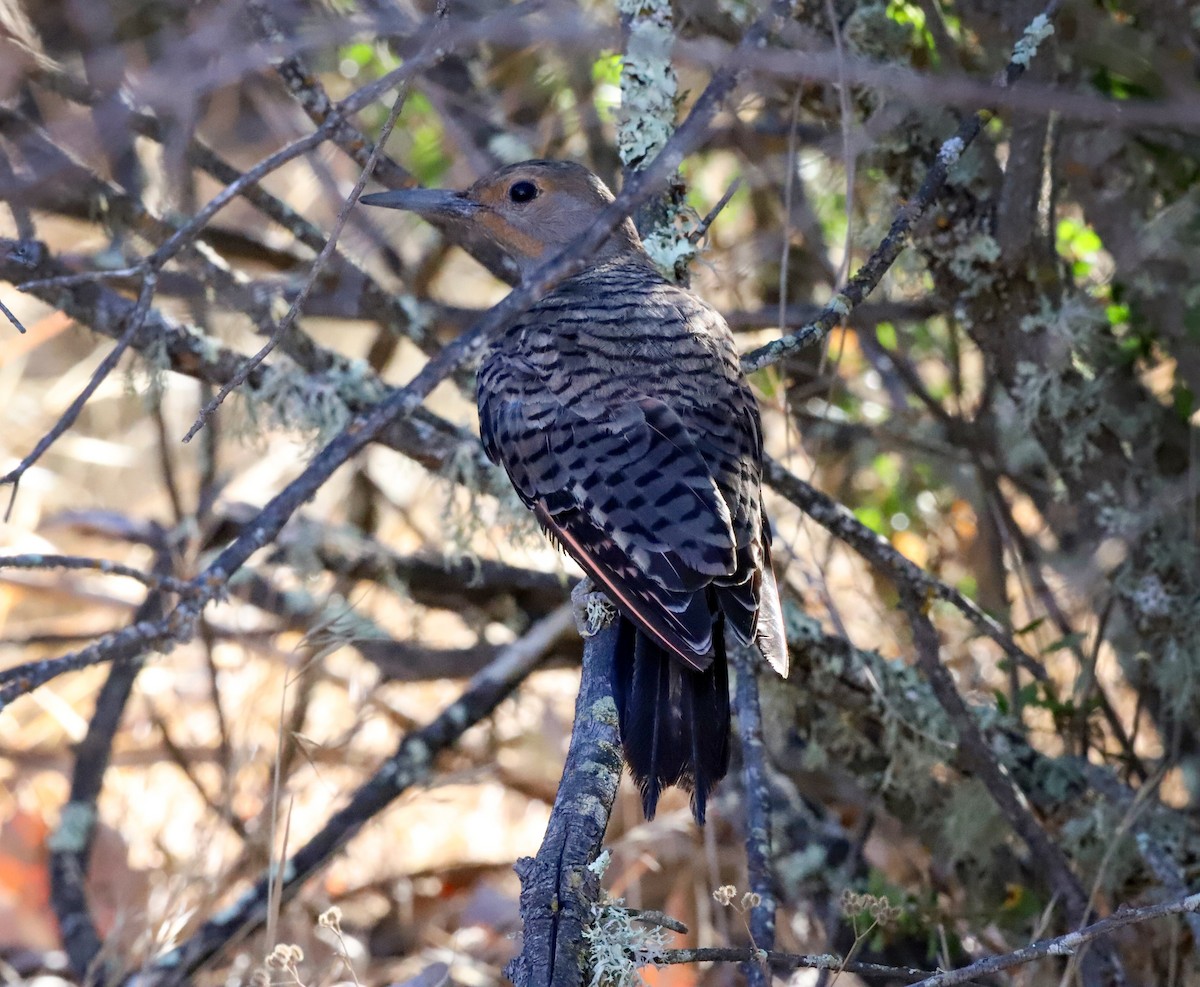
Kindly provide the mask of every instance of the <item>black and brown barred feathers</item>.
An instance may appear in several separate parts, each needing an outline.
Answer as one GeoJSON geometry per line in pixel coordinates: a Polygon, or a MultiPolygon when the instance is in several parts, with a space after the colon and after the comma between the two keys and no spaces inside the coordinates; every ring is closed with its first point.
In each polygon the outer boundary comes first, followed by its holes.
{"type": "MultiPolygon", "coordinates": [[[[768,526],[761,507],[762,438],[757,405],[740,371],[732,336],[720,315],[692,293],[662,279],[647,256],[631,222],[625,221],[596,253],[592,266],[564,281],[489,344],[479,377],[478,399],[483,441],[488,455],[505,468],[517,492],[552,537],[610,597],[621,615],[613,682],[624,754],[651,818],[663,788],[678,784],[691,791],[694,815],[703,823],[707,798],[728,768],[730,721],[726,640],[756,646],[781,675],[787,672],[787,656],[778,593],[770,563],[768,526]]],[[[363,200],[463,223],[493,239],[528,274],[583,232],[614,197],[587,168],[568,162],[531,161],[501,169],[462,192],[414,190],[371,195],[363,200]]]]}

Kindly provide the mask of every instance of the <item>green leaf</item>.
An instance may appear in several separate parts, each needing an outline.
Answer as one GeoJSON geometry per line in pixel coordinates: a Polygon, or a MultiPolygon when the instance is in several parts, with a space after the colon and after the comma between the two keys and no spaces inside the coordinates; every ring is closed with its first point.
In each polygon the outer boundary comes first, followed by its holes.
{"type": "Polygon", "coordinates": [[[1072,632],[1046,646],[1040,653],[1045,655],[1064,650],[1073,649],[1079,646],[1084,640],[1084,635],[1080,632],[1072,632]]]}
{"type": "Polygon", "coordinates": [[[883,513],[877,506],[860,506],[854,510],[854,514],[858,521],[876,533],[882,535],[885,531],[885,521],[883,513]]]}
{"type": "Polygon", "coordinates": [[[1186,422],[1190,419],[1194,408],[1194,394],[1186,384],[1176,383],[1173,392],[1173,399],[1174,409],[1181,421],[1186,422]]]}
{"type": "Polygon", "coordinates": [[[1029,623],[1013,631],[1014,636],[1018,636],[1030,633],[1044,624],[1046,618],[1043,616],[1035,619],[1029,623]]]}

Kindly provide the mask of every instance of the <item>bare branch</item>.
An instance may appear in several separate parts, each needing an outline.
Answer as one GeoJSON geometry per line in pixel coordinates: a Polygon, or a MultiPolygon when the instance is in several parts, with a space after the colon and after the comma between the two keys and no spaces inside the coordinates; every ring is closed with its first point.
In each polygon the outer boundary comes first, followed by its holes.
{"type": "Polygon", "coordinates": [[[105,559],[53,554],[26,554],[15,556],[0,556],[0,569],[43,570],[64,569],[78,571],[82,570],[93,571],[104,574],[121,576],[133,579],[152,589],[161,589],[176,593],[185,593],[191,588],[187,582],[166,574],[151,573],[105,559]]]}
{"type": "Polygon", "coordinates": [[[140,293],[136,304],[129,316],[122,336],[93,373],[88,383],[50,430],[20,464],[0,479],[0,485],[12,484],[13,488],[5,515],[6,520],[10,517],[21,479],[27,470],[36,463],[51,445],[73,424],[91,396],[117,365],[121,357],[140,331],[149,310],[156,284],[156,275],[148,270],[144,276],[140,293]]]}
{"type": "MultiPolygon", "coordinates": [[[[945,184],[949,171],[975,139],[991,116],[990,110],[975,110],[961,125],[956,133],[942,144],[918,192],[899,209],[887,234],[866,262],[831,300],[817,319],[792,334],[773,341],[741,357],[743,370],[749,374],[819,341],[871,292],[894,263],[906,245],[913,226],[937,197],[945,184]]],[[[1036,48],[1029,49],[1024,38],[1015,46],[1013,57],[1006,66],[1000,85],[1007,89],[1023,75],[1036,48]]],[[[1061,5],[1061,0],[1050,0],[1037,20],[1044,26],[1049,25],[1061,5]]],[[[838,81],[847,67],[839,57],[835,62],[838,81]]]]}
{"type": "MultiPolygon", "coordinates": [[[[493,663],[472,679],[460,697],[426,726],[404,737],[396,751],[307,844],[300,848],[284,866],[279,891],[282,904],[292,899],[306,882],[369,821],[406,790],[419,784],[431,773],[435,756],[456,742],[468,728],[492,713],[496,706],[526,679],[573,621],[571,607],[565,604],[504,650],[493,663]]],[[[186,941],[125,982],[165,987],[189,982],[196,971],[222,950],[266,921],[270,877],[262,878],[230,908],[212,918],[186,941]]]]}

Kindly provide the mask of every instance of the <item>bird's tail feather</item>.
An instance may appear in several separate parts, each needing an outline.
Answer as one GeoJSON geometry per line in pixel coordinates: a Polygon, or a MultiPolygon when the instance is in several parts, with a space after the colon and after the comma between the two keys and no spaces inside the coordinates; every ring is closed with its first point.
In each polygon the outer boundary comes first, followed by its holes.
{"type": "Polygon", "coordinates": [[[641,792],[646,818],[653,818],[662,789],[676,784],[692,792],[692,810],[699,824],[704,822],[707,798],[728,769],[730,725],[728,670],[721,626],[714,628],[715,656],[710,666],[703,673],[690,670],[622,615],[620,622],[614,668],[613,685],[625,758],[641,792]]]}

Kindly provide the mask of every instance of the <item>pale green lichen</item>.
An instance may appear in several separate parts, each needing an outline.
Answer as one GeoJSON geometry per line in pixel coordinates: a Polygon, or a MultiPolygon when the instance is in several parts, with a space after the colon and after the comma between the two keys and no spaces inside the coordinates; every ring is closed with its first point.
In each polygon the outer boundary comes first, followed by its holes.
{"type": "Polygon", "coordinates": [[[1155,618],[1168,616],[1176,602],[1175,594],[1168,592],[1158,574],[1150,572],[1144,574],[1138,582],[1136,587],[1129,595],[1138,613],[1145,618],[1155,618]]]}
{"type": "Polygon", "coordinates": [[[1011,61],[1016,65],[1023,67],[1027,67],[1037,52],[1040,45],[1047,39],[1054,34],[1054,27],[1045,14],[1039,14],[1032,20],[1019,40],[1015,44],[1011,61]]]}
{"type": "Polygon", "coordinates": [[[69,801],[62,808],[58,827],[51,833],[46,842],[49,849],[56,853],[82,853],[87,846],[97,819],[95,807],[89,803],[77,801],[69,801]]]}
{"type": "Polygon", "coordinates": [[[962,139],[956,136],[947,140],[938,151],[938,158],[944,165],[949,166],[955,164],[959,159],[964,149],[964,143],[962,139]]]}
{"type": "Polygon", "coordinates": [[[587,865],[589,871],[599,879],[603,877],[611,863],[612,858],[611,851],[606,848],[592,862],[587,865]]]}
{"type": "Polygon", "coordinates": [[[544,544],[542,535],[531,513],[520,500],[511,484],[505,481],[500,472],[483,458],[477,442],[461,442],[446,459],[440,475],[446,483],[445,536],[444,552],[449,558],[470,559],[475,555],[473,544],[477,536],[486,531],[500,518],[510,544],[520,547],[539,547],[544,544]],[[488,497],[494,498],[494,510],[484,501],[488,497]]]}
{"type": "MultiPolygon", "coordinates": [[[[958,758],[955,734],[925,679],[910,665],[846,646],[821,633],[815,621],[784,608],[794,660],[805,686],[763,681],[764,723],[788,722],[788,745],[795,730],[802,741],[804,766],[832,764],[850,773],[941,857],[954,864],[979,908],[1002,907],[997,864],[1011,858],[1012,834],[999,815],[992,797],[977,780],[949,777],[958,758]],[[855,698],[848,706],[838,701],[849,687],[855,698]]],[[[1040,809],[1053,815],[1062,827],[1060,837],[1088,883],[1096,882],[1107,893],[1138,883],[1145,868],[1134,856],[1133,841],[1120,833],[1128,821],[1128,806],[1104,800],[1088,779],[1089,765],[1074,758],[1038,756],[1021,740],[1021,726],[995,705],[972,705],[972,712],[992,752],[1040,809]]],[[[1186,621],[1200,622],[1200,610],[1189,599],[1170,600],[1171,633],[1159,635],[1161,650],[1136,657],[1166,688],[1195,689],[1198,660],[1192,641],[1200,640],[1200,626],[1184,631],[1186,621]]],[[[1151,801],[1136,816],[1136,828],[1177,862],[1196,858],[1198,847],[1185,818],[1151,801]]],[[[798,858],[781,862],[776,875],[792,887],[806,880],[821,859],[798,858]]],[[[1155,571],[1166,572],[1193,548],[1183,538],[1172,563],[1157,546],[1149,552],[1155,571]]],[[[1150,589],[1150,602],[1156,606],[1163,601],[1150,589]]],[[[1118,592],[1128,592],[1117,578],[1118,592]]]]}
{"type": "Polygon", "coordinates": [[[831,869],[828,849],[816,840],[804,844],[799,852],[775,860],[775,869],[781,881],[787,886],[798,886],[814,878],[819,878],[831,869]]]}
{"type": "Polygon", "coordinates": [[[436,315],[434,306],[426,301],[408,293],[401,293],[395,297],[395,302],[407,319],[406,335],[415,343],[419,343],[424,340],[430,328],[435,322],[436,315]]]}
{"type": "Polygon", "coordinates": [[[669,936],[663,929],[637,924],[621,899],[613,899],[604,894],[594,908],[591,921],[583,933],[588,947],[591,972],[590,987],[644,987],[645,982],[639,968],[658,962],[669,942],[669,936]]]}
{"type": "MultiPolygon", "coordinates": [[[[428,744],[423,740],[414,736],[405,741],[405,767],[410,766],[415,770],[419,770],[432,762],[432,752],[428,744]]],[[[401,762],[396,761],[397,770],[399,770],[401,762]]]]}
{"type": "Polygon", "coordinates": [[[819,622],[808,614],[800,607],[784,604],[784,610],[785,630],[789,641],[816,641],[822,639],[822,630],[819,622]]]}
{"type": "Polygon", "coordinates": [[[237,391],[248,419],[245,434],[256,435],[262,425],[279,428],[310,439],[313,445],[324,444],[346,426],[353,415],[350,407],[361,407],[377,403],[386,394],[386,388],[364,360],[341,360],[322,374],[304,374],[291,367],[285,357],[263,367],[261,380],[256,388],[243,388],[237,391]]]}
{"type": "Polygon", "coordinates": [[[1094,514],[1098,526],[1105,535],[1120,539],[1135,535],[1142,523],[1138,511],[1129,508],[1120,502],[1116,492],[1111,483],[1104,482],[1098,488],[1087,495],[1086,500],[1094,514]]]}
{"type": "MultiPolygon", "coordinates": [[[[670,0],[621,0],[619,8],[628,21],[628,39],[621,67],[620,82],[621,103],[618,115],[618,148],[622,163],[635,170],[648,163],[664,148],[674,129],[677,104],[678,80],[670,58],[675,35],[670,0]]],[[[699,218],[685,202],[683,183],[677,180],[672,182],[650,229],[644,231],[643,241],[646,251],[659,269],[668,277],[678,280],[684,277],[689,264],[697,252],[692,235],[699,225],[699,218]]]]}
{"type": "Polygon", "coordinates": [[[913,36],[911,29],[889,15],[889,3],[876,1],[855,3],[841,25],[842,40],[848,50],[857,55],[884,60],[890,60],[902,55],[911,44],[913,36]]]}
{"type": "Polygon", "coordinates": [[[615,609],[606,597],[597,593],[591,593],[587,598],[585,605],[585,615],[588,626],[592,629],[593,634],[610,623],[616,616],[615,609]]]}
{"type": "Polygon", "coordinates": [[[592,705],[590,712],[593,719],[606,725],[615,726],[618,721],[617,709],[614,701],[611,696],[605,696],[592,705]]]}
{"type": "Polygon", "coordinates": [[[676,221],[667,226],[658,225],[643,240],[643,245],[647,253],[660,271],[673,279],[680,268],[685,269],[697,253],[695,245],[691,242],[686,220],[688,215],[684,212],[675,212],[676,221]]]}
{"type": "Polygon", "coordinates": [[[999,244],[994,237],[979,230],[970,237],[959,242],[956,246],[948,264],[950,272],[964,284],[961,292],[964,297],[973,297],[988,289],[995,281],[995,264],[1002,254],[999,244]]]}
{"type": "Polygon", "coordinates": [[[1130,819],[1124,806],[1096,800],[1063,824],[1060,838],[1063,846],[1077,866],[1094,881],[1099,881],[1099,889],[1106,894],[1116,891],[1137,874],[1141,865],[1136,843],[1129,829],[1130,819]]]}
{"type": "MultiPolygon", "coordinates": [[[[591,820],[597,827],[601,828],[606,825],[610,814],[609,806],[596,795],[587,791],[576,800],[572,814],[584,819],[591,820]]],[[[594,775],[608,771],[592,762],[589,772],[594,775]]]]}
{"type": "Polygon", "coordinates": [[[198,327],[185,323],[176,327],[190,339],[192,349],[201,360],[208,364],[217,363],[222,353],[222,345],[218,340],[198,327]]]}
{"type": "Polygon", "coordinates": [[[125,380],[126,386],[131,394],[140,394],[147,409],[153,409],[161,403],[165,387],[166,372],[171,369],[171,360],[168,340],[165,334],[155,332],[148,344],[139,350],[141,359],[131,362],[128,366],[125,380]]]}
{"type": "Polygon", "coordinates": [[[732,19],[738,26],[744,28],[750,26],[757,14],[757,5],[750,0],[717,0],[717,8],[732,19]]]}
{"type": "Polygon", "coordinates": [[[488,149],[497,160],[505,164],[512,164],[527,160],[536,156],[529,144],[516,134],[508,131],[499,131],[488,140],[488,149]]]}
{"type": "Polygon", "coordinates": [[[1105,425],[1104,400],[1108,386],[1104,379],[1066,378],[1062,373],[1028,361],[1021,361],[1017,366],[1012,392],[1021,427],[1032,431],[1043,421],[1070,423],[1070,428],[1059,428],[1057,432],[1058,454],[1056,461],[1058,468],[1072,475],[1085,465],[1095,460],[1100,452],[1098,442],[1105,425]]]}
{"type": "Polygon", "coordinates": [[[836,313],[838,317],[844,319],[850,312],[852,308],[852,304],[849,298],[844,294],[839,292],[832,297],[826,307],[836,313]]]}
{"type": "Polygon", "coordinates": [[[939,857],[952,867],[961,863],[988,864],[991,849],[1004,842],[1009,832],[1008,823],[997,808],[985,785],[977,779],[965,778],[952,787],[945,805],[940,812],[941,838],[938,847],[939,857]]]}
{"type": "Polygon", "coordinates": [[[673,130],[678,82],[669,56],[675,38],[670,0],[620,0],[619,10],[628,20],[629,33],[621,73],[621,107],[618,116],[618,144],[622,161],[629,167],[636,168],[647,162],[664,147],[673,130]]]}
{"type": "Polygon", "coordinates": [[[258,389],[244,393],[244,406],[247,412],[251,429],[264,424],[310,438],[315,446],[323,444],[344,428],[351,416],[333,381],[329,379],[314,378],[279,370],[266,372],[258,389]]]}

